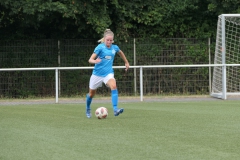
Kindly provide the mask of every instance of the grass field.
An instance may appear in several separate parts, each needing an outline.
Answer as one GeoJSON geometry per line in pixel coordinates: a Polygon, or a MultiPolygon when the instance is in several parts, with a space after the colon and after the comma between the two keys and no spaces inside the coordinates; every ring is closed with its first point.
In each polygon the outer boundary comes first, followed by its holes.
{"type": "Polygon", "coordinates": [[[142,102],[122,103],[118,104],[125,109],[124,113],[117,117],[114,117],[110,103],[92,103],[92,111],[101,106],[107,107],[109,111],[109,116],[103,120],[99,120],[93,116],[90,120],[85,117],[85,108],[84,104],[52,104],[0,106],[0,160],[107,160],[193,160],[197,159],[206,160],[236,160],[240,158],[240,101],[228,101],[218,100],[220,101],[162,102],[142,102]]]}

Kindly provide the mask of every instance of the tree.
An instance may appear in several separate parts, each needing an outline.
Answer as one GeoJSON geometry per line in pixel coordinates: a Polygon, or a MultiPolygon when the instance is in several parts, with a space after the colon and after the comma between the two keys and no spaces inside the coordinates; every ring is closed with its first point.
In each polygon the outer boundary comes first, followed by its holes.
{"type": "Polygon", "coordinates": [[[13,31],[17,31],[15,37],[23,37],[27,33],[28,37],[31,31],[36,33],[36,31],[46,36],[43,38],[59,38],[63,37],[73,38],[78,33],[89,33],[82,36],[85,37],[89,36],[94,32],[99,33],[103,31],[106,27],[110,25],[111,21],[107,13],[106,6],[107,1],[101,1],[94,0],[86,2],[82,0],[82,1],[67,0],[51,1],[46,2],[42,0],[21,0],[17,1],[11,0],[7,0],[3,2],[0,2],[1,10],[1,20],[0,18],[1,26],[1,31],[7,32],[8,34],[13,31]]]}
{"type": "Polygon", "coordinates": [[[222,0],[218,1],[214,0],[203,1],[197,0],[154,0],[150,1],[138,0],[87,0],[28,0],[6,0],[0,2],[0,29],[1,39],[5,39],[46,38],[99,38],[106,28],[111,28],[116,34],[116,38],[120,40],[125,40],[129,37],[142,37],[146,38],[157,37],[209,37],[214,36],[216,28],[217,16],[223,13],[240,13],[240,2],[237,0],[222,0]]]}

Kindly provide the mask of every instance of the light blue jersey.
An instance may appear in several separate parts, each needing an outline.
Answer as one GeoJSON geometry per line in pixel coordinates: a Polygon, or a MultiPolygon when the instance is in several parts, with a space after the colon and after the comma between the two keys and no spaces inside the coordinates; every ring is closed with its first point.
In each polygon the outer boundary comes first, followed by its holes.
{"type": "Polygon", "coordinates": [[[110,48],[106,48],[108,47],[104,44],[106,43],[101,43],[95,48],[94,53],[97,54],[97,58],[98,56],[101,60],[101,62],[97,63],[94,68],[93,71],[93,75],[100,76],[100,77],[104,77],[111,73],[115,73],[114,72],[113,68],[112,68],[115,55],[117,53],[120,51],[119,47],[116,45],[112,44],[110,48]]]}

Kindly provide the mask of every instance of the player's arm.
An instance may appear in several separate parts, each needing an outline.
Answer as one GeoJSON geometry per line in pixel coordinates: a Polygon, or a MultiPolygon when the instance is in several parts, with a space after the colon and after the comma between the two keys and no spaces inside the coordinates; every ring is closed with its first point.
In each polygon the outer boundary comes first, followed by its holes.
{"type": "Polygon", "coordinates": [[[118,53],[121,58],[122,58],[125,63],[126,69],[125,70],[127,71],[129,67],[129,63],[124,53],[120,50],[118,53]]]}
{"type": "Polygon", "coordinates": [[[98,63],[102,60],[98,57],[97,59],[97,54],[95,53],[93,53],[88,61],[89,63],[94,64],[98,63]]]}

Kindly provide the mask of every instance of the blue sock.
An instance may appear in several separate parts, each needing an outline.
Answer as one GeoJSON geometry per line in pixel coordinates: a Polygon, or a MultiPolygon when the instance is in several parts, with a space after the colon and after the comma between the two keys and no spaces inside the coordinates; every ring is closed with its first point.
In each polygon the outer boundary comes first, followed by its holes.
{"type": "Polygon", "coordinates": [[[115,111],[118,109],[118,105],[117,107],[118,103],[118,91],[116,88],[115,90],[111,90],[112,104],[114,112],[115,111]]]}
{"type": "Polygon", "coordinates": [[[92,98],[88,96],[90,95],[88,94],[87,93],[86,100],[86,109],[90,109],[91,101],[92,103],[92,98]]]}

